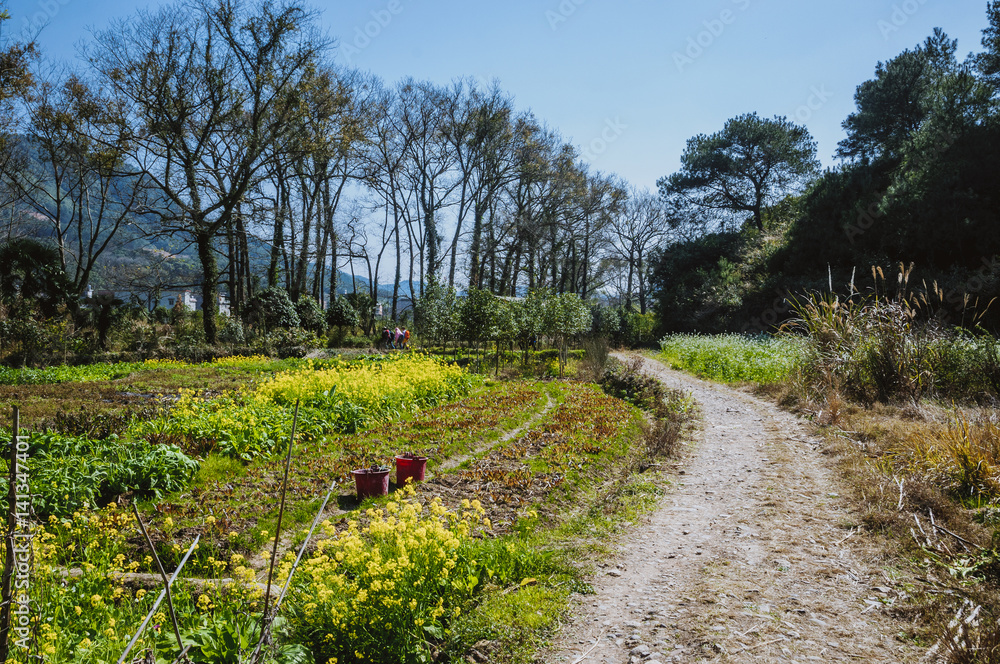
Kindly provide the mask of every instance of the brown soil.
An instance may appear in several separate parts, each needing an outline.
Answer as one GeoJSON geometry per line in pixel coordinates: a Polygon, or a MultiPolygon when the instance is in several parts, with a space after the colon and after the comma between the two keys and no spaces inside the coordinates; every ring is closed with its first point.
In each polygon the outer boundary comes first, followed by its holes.
{"type": "Polygon", "coordinates": [[[662,506],[623,540],[618,557],[594,576],[595,595],[574,595],[573,616],[538,661],[586,664],[637,662],[834,662],[838,661],[917,662],[923,650],[896,637],[913,627],[888,613],[905,594],[877,564],[876,554],[854,526],[859,521],[818,439],[812,437],[807,424],[748,394],[672,371],[648,358],[643,368],[672,387],[689,391],[701,406],[705,423],[662,506]]]}

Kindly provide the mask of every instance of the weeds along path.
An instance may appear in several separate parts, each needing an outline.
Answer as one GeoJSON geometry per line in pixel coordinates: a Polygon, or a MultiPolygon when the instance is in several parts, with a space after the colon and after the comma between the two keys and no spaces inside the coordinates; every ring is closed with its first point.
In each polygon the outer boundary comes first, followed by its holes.
{"type": "Polygon", "coordinates": [[[620,557],[594,576],[595,595],[574,595],[573,616],[540,661],[597,664],[676,662],[905,662],[919,660],[920,650],[895,638],[905,628],[886,611],[896,596],[888,577],[880,571],[852,525],[859,518],[838,494],[837,479],[803,422],[767,403],[730,388],[705,382],[670,370],[658,362],[646,358],[643,369],[671,387],[689,391],[700,404],[704,418],[702,430],[660,508],[621,543],[620,557]]]}

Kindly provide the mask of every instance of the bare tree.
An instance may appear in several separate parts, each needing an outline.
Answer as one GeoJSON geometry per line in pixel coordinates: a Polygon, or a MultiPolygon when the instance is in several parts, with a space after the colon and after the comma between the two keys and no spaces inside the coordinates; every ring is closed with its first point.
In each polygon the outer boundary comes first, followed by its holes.
{"type": "Polygon", "coordinates": [[[95,45],[88,53],[90,61],[123,108],[133,135],[127,157],[151,183],[160,199],[150,207],[159,216],[165,228],[192,237],[201,263],[205,335],[209,344],[216,341],[218,263],[213,244],[218,233],[226,227],[243,198],[260,177],[267,147],[280,143],[292,129],[305,76],[323,52],[326,42],[312,33],[312,15],[297,3],[280,4],[266,0],[252,4],[242,0],[197,0],[191,4],[169,6],[154,11],[144,10],[97,35],[95,45]]]}
{"type": "MultiPolygon", "coordinates": [[[[441,222],[439,215],[444,208],[452,204],[451,196],[461,183],[454,170],[457,163],[457,156],[446,138],[449,115],[456,113],[452,107],[459,103],[455,90],[441,89],[427,83],[417,83],[407,79],[399,86],[397,107],[403,129],[408,135],[403,171],[405,181],[414,193],[416,208],[411,211],[406,208],[408,238],[416,247],[420,257],[419,270],[421,293],[428,278],[434,278],[440,266],[441,222]]],[[[413,278],[411,273],[411,296],[413,278]]]]}
{"type": "Polygon", "coordinates": [[[0,172],[23,205],[50,226],[55,239],[62,267],[69,277],[71,292],[80,296],[86,289],[96,263],[123,227],[136,221],[135,213],[146,204],[145,177],[127,173],[124,157],[129,141],[129,132],[116,104],[73,74],[63,79],[54,72],[25,97],[23,105],[27,118],[25,132],[14,148],[22,153],[15,165],[0,172]]]}
{"type": "Polygon", "coordinates": [[[626,275],[625,286],[622,295],[623,304],[628,307],[633,306],[633,297],[637,297],[640,313],[646,313],[647,305],[646,258],[651,250],[662,240],[667,230],[666,215],[661,202],[658,197],[647,190],[630,189],[628,198],[619,214],[612,216],[611,229],[613,254],[619,261],[626,275]]]}
{"type": "Polygon", "coordinates": [[[469,247],[469,284],[480,283],[480,271],[483,225],[486,214],[495,204],[498,196],[515,175],[515,145],[512,121],[513,111],[511,98],[494,83],[488,90],[480,91],[471,83],[460,104],[453,107],[445,135],[455,149],[461,184],[454,235],[449,251],[450,257],[448,285],[453,288],[455,283],[458,252],[466,215],[471,211],[473,215],[473,225],[469,247]]]}
{"type": "MultiPolygon", "coordinates": [[[[403,243],[402,226],[408,218],[407,212],[411,209],[413,190],[404,186],[403,164],[414,136],[406,131],[397,108],[398,98],[393,91],[379,87],[374,90],[369,106],[373,115],[371,135],[365,153],[364,182],[380,199],[385,209],[386,225],[391,221],[391,229],[386,228],[382,235],[385,240],[393,242],[395,249],[395,267],[393,279],[393,293],[391,305],[391,316],[394,320],[397,316],[402,276],[403,243]]],[[[412,287],[413,268],[411,260],[409,269],[412,287]]]]}

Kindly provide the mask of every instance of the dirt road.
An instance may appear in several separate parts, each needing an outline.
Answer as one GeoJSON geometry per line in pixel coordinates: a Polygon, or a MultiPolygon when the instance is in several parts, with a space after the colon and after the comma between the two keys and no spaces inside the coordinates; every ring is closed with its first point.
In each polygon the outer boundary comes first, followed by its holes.
{"type": "Polygon", "coordinates": [[[702,408],[705,425],[661,507],[623,542],[620,556],[592,580],[598,594],[575,596],[573,618],[563,627],[552,649],[539,657],[540,661],[591,664],[635,662],[836,662],[840,661],[917,662],[922,651],[896,637],[907,626],[890,617],[885,609],[899,598],[888,574],[874,566],[855,529],[858,518],[839,491],[836,477],[805,424],[770,404],[739,391],[694,379],[646,358],[645,369],[672,387],[691,392],[702,408]]]}

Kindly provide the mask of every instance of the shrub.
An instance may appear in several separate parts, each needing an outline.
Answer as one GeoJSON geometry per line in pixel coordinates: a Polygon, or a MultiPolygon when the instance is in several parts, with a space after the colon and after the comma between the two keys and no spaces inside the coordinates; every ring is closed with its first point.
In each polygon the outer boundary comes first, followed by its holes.
{"type": "Polygon", "coordinates": [[[631,309],[621,308],[618,312],[618,326],[612,335],[612,341],[616,346],[637,348],[655,344],[654,330],[655,326],[655,315],[651,312],[643,314],[631,309]]]}
{"type": "Polygon", "coordinates": [[[239,319],[231,317],[224,317],[224,320],[219,329],[219,340],[223,343],[233,345],[243,345],[246,341],[246,334],[242,323],[239,319]]]}
{"type": "Polygon", "coordinates": [[[366,334],[371,334],[374,328],[374,318],[376,301],[370,294],[365,291],[355,291],[344,296],[358,314],[359,320],[359,324],[366,334]]]}
{"type": "Polygon", "coordinates": [[[500,321],[501,301],[489,291],[471,288],[466,297],[460,303],[457,316],[459,337],[466,341],[477,343],[489,341],[498,337],[500,333],[500,321]]]}
{"type": "Polygon", "coordinates": [[[608,361],[606,369],[600,381],[602,388],[606,393],[629,402],[636,406],[650,411],[659,418],[673,419],[688,412],[692,407],[690,399],[683,392],[666,387],[662,382],[642,371],[642,360],[638,358],[626,364],[613,358],[608,361]]]}
{"type": "Polygon", "coordinates": [[[276,328],[291,328],[298,327],[300,323],[298,315],[286,291],[277,287],[270,287],[257,294],[251,301],[249,305],[250,314],[254,322],[268,330],[276,328]]]}
{"type": "Polygon", "coordinates": [[[358,312],[356,310],[346,298],[341,297],[332,299],[325,315],[325,321],[328,326],[339,328],[346,328],[357,327],[360,323],[358,312]]]}
{"type": "Polygon", "coordinates": [[[983,402],[995,401],[1000,392],[1000,343],[994,338],[986,334],[974,336],[962,330],[955,330],[948,334],[942,334],[928,339],[928,364],[932,371],[933,393],[938,397],[983,402]]]}
{"type": "Polygon", "coordinates": [[[171,313],[169,309],[160,305],[157,305],[152,312],[151,316],[153,321],[157,323],[164,324],[169,323],[171,318],[171,313]]]}
{"type": "Polygon", "coordinates": [[[996,397],[1000,386],[1000,349],[996,340],[987,335],[974,336],[958,328],[945,328],[933,320],[918,323],[919,303],[902,297],[888,298],[877,295],[865,298],[858,294],[844,300],[833,294],[812,294],[792,302],[796,317],[787,327],[806,333],[809,345],[808,376],[819,391],[842,390],[846,395],[864,404],[913,401],[927,395],[949,398],[984,400],[996,397]]]}
{"type": "Polygon", "coordinates": [[[416,301],[414,318],[416,326],[423,338],[431,340],[436,343],[445,343],[455,336],[459,303],[455,289],[443,287],[434,280],[427,287],[423,296],[416,301]]]}
{"type": "Polygon", "coordinates": [[[325,327],[324,313],[315,299],[306,295],[301,295],[295,305],[295,311],[299,320],[299,326],[306,330],[319,334],[323,332],[325,327]]]}
{"type": "Polygon", "coordinates": [[[278,328],[254,339],[249,346],[254,354],[277,356],[283,359],[291,357],[304,357],[310,348],[317,346],[318,340],[314,334],[298,327],[289,329],[278,328]]]}

